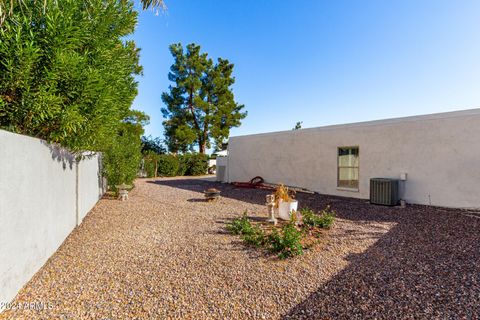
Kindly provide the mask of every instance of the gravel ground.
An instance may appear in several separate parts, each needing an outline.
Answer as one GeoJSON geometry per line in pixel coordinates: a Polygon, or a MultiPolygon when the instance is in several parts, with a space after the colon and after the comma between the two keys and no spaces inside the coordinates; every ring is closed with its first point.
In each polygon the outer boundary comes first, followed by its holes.
{"type": "Polygon", "coordinates": [[[406,209],[372,206],[362,200],[299,193],[300,205],[320,209],[329,204],[338,212],[336,226],[326,234],[320,245],[300,257],[284,261],[244,246],[237,237],[225,233],[225,223],[247,210],[251,216],[266,217],[266,210],[263,204],[267,190],[240,189],[199,179],[172,178],[138,180],[128,202],[102,199],[45,265],[19,293],[14,303],[36,302],[48,304],[51,308],[41,310],[6,310],[0,318],[29,319],[153,319],[179,318],[200,319],[210,318],[225,319],[286,319],[290,318],[349,319],[380,318],[390,319],[455,318],[475,319],[480,317],[480,213],[409,205],[406,209]],[[202,191],[211,185],[221,190],[223,197],[216,202],[204,203],[202,191]]]}

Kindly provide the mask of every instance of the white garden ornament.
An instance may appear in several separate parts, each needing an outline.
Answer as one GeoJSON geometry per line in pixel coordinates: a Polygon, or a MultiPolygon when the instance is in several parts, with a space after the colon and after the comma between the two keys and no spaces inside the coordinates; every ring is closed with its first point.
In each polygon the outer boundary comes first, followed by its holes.
{"type": "Polygon", "coordinates": [[[275,196],[272,194],[266,196],[266,205],[268,209],[269,217],[268,223],[269,221],[275,225],[277,224],[277,220],[275,217],[275,196]]]}
{"type": "Polygon", "coordinates": [[[124,184],[118,185],[116,187],[118,190],[118,199],[122,201],[124,201],[128,200],[128,190],[126,190],[132,187],[123,183],[124,184]]]}

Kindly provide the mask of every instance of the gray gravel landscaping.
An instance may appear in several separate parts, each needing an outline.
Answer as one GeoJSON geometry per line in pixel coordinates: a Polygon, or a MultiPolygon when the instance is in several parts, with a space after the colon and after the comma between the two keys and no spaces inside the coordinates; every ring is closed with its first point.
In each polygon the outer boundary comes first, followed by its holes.
{"type": "Polygon", "coordinates": [[[372,206],[365,201],[313,194],[298,194],[300,205],[320,209],[328,205],[338,212],[335,226],[327,232],[319,245],[296,258],[282,261],[271,255],[245,246],[238,237],[226,233],[224,224],[246,211],[253,217],[266,217],[265,190],[241,189],[196,178],[139,179],[127,202],[103,198],[45,265],[19,293],[14,303],[43,302],[51,307],[40,311],[28,309],[6,311],[0,315],[0,319],[156,319],[177,318],[200,319],[212,318],[221,319],[360,319],[371,318],[394,319],[475,319],[480,317],[480,213],[410,205],[406,209],[372,206]],[[222,196],[217,202],[204,202],[202,191],[210,187],[222,190],[222,196]]]}

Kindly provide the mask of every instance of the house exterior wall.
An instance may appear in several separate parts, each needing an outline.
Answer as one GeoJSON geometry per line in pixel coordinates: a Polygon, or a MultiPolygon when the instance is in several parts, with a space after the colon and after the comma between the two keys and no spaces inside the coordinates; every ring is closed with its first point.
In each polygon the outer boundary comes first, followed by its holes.
{"type": "Polygon", "coordinates": [[[99,160],[97,155],[93,155],[90,159],[80,162],[77,181],[77,164],[73,155],[61,148],[46,143],[45,141],[0,130],[0,302],[10,302],[18,291],[36,273],[98,200],[102,193],[99,188],[99,160]]]}
{"type": "Polygon", "coordinates": [[[267,182],[303,187],[324,194],[369,199],[369,179],[376,177],[399,178],[402,173],[408,173],[401,196],[409,203],[462,208],[480,208],[480,109],[469,110],[420,116],[298,130],[234,137],[230,138],[228,147],[229,155],[227,171],[228,182],[247,181],[256,176],[262,176],[267,182]],[[337,148],[348,146],[359,146],[359,190],[345,190],[337,187],[337,148]]]}

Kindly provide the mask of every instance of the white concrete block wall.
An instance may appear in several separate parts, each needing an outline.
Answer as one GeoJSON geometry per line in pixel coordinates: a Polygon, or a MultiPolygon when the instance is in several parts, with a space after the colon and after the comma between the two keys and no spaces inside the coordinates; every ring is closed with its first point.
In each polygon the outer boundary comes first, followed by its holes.
{"type": "MultiPolygon", "coordinates": [[[[76,164],[73,156],[65,150],[48,144],[42,140],[0,130],[0,302],[10,302],[21,288],[42,266],[57,249],[76,226],[77,216],[76,164]]],[[[79,216],[83,218],[100,197],[97,180],[99,175],[98,156],[79,164],[79,216]]]]}
{"type": "Polygon", "coordinates": [[[229,139],[228,181],[247,181],[256,176],[261,176],[268,182],[279,183],[308,188],[318,193],[369,199],[369,178],[380,177],[400,178],[401,173],[408,173],[403,198],[410,203],[466,208],[480,208],[480,193],[479,189],[480,177],[480,109],[469,110],[420,116],[298,130],[234,137],[229,139]],[[354,191],[337,188],[337,147],[359,146],[359,189],[354,191]]]}

